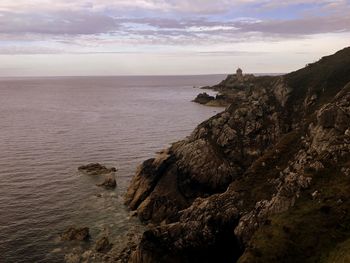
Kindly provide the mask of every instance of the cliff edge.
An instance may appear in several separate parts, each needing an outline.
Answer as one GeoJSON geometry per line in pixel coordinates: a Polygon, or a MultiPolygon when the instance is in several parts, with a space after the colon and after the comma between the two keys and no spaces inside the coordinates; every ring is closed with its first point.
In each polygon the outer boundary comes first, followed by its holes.
{"type": "Polygon", "coordinates": [[[156,262],[344,262],[350,258],[350,70],[350,47],[331,55],[300,70],[281,76],[249,77],[249,88],[231,89],[229,78],[213,88],[222,91],[229,91],[234,101],[226,110],[199,125],[188,138],[174,144],[154,158],[146,161],[140,166],[131,183],[125,198],[126,205],[137,214],[140,220],[152,224],[124,261],[136,263],[156,262]]]}

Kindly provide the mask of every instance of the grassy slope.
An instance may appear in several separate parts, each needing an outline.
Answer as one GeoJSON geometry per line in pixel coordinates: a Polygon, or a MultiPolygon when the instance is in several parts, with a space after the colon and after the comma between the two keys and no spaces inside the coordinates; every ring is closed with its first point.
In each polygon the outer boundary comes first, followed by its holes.
{"type": "Polygon", "coordinates": [[[316,107],[326,102],[334,97],[339,91],[342,88],[350,81],[350,46],[330,56],[324,57],[317,62],[312,64],[304,68],[286,75],[287,84],[292,87],[294,91],[290,100],[294,104],[301,104],[309,90],[311,94],[317,94],[320,99],[316,107]]]}

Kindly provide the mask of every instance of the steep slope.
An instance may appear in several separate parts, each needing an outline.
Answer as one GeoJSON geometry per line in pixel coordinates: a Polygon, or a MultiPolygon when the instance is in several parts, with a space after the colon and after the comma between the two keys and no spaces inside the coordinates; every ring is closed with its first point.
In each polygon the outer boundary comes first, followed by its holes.
{"type": "Polygon", "coordinates": [[[145,232],[141,241],[129,258],[129,262],[279,262],[338,262],[349,257],[350,213],[349,193],[350,175],[350,48],[346,48],[300,70],[283,76],[249,78],[249,89],[233,90],[221,83],[220,89],[235,97],[235,102],[224,111],[198,126],[188,138],[173,145],[154,159],[144,162],[132,181],[126,197],[126,204],[137,213],[141,220],[157,225],[145,232]]]}

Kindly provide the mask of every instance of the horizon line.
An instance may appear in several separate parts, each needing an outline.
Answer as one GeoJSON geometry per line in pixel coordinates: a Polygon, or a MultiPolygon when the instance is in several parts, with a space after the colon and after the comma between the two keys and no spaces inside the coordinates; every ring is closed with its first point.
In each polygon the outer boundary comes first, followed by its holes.
{"type": "MultiPolygon", "coordinates": [[[[205,76],[226,75],[231,75],[236,73],[214,73],[210,74],[202,73],[200,74],[161,74],[157,75],[151,74],[135,74],[113,75],[18,75],[0,76],[0,79],[5,78],[65,78],[92,77],[171,77],[180,76],[178,77],[185,76],[183,77],[190,76],[205,76]]],[[[250,73],[252,72],[248,72],[244,74],[251,74],[256,75],[254,74],[263,75],[282,75],[290,73],[288,72],[281,72],[277,73],[258,72],[250,73]]]]}

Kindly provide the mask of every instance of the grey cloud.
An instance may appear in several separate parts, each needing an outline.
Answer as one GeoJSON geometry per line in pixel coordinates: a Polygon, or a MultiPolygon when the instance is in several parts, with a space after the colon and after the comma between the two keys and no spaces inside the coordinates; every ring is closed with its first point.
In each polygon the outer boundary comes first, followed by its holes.
{"type": "Polygon", "coordinates": [[[123,17],[113,16],[109,13],[95,12],[86,10],[78,12],[20,13],[10,12],[0,12],[0,34],[3,44],[6,40],[20,43],[44,41],[54,43],[60,50],[40,48],[27,50],[19,48],[13,49],[2,47],[1,53],[52,53],[71,50],[77,51],[81,46],[92,52],[98,49],[97,46],[120,44],[135,46],[144,44],[151,45],[192,45],[246,42],[257,40],[276,40],[298,37],[298,38],[314,34],[337,32],[350,32],[350,17],[346,15],[297,18],[293,20],[270,20],[260,21],[252,18],[229,21],[215,21],[204,16],[184,17],[180,19],[149,17],[123,17]]]}
{"type": "Polygon", "coordinates": [[[44,14],[32,13],[22,14],[24,13],[0,12],[0,33],[7,34],[24,34],[28,33],[35,34],[47,34],[54,35],[65,34],[69,35],[84,34],[92,34],[105,33],[112,30],[115,30],[117,26],[115,20],[108,16],[95,13],[81,12],[57,12],[44,14]]]}

